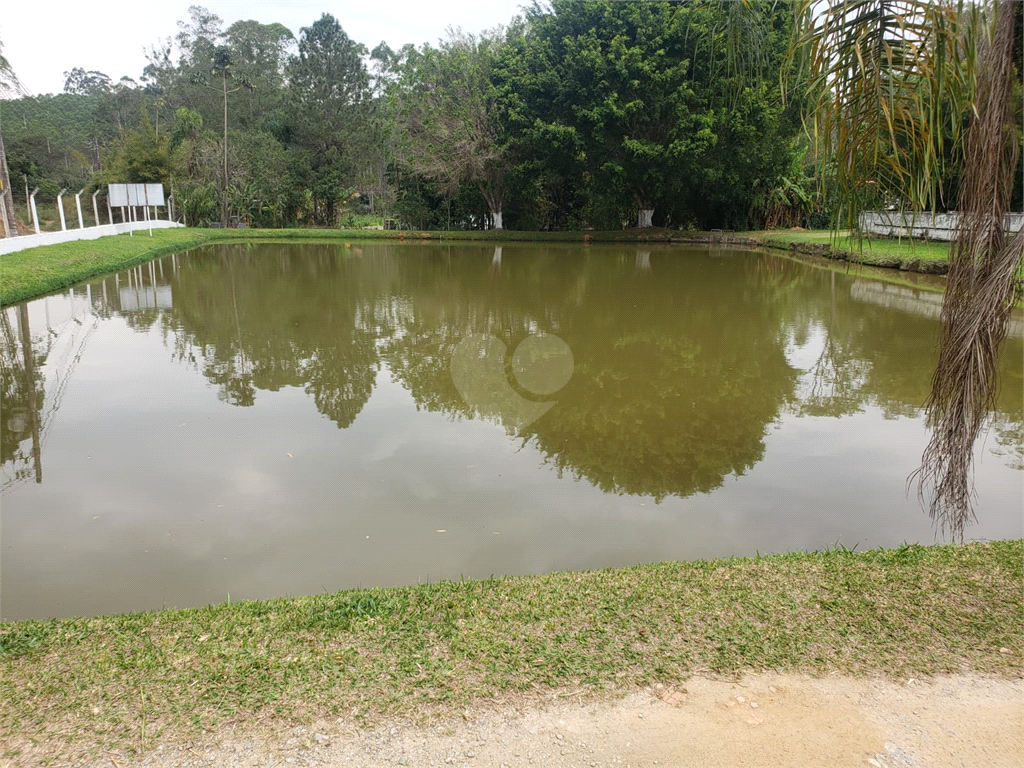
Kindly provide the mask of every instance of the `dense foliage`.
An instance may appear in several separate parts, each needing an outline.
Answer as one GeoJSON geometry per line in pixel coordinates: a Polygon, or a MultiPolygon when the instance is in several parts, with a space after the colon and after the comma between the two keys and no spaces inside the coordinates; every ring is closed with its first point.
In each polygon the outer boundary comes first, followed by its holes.
{"type": "Polygon", "coordinates": [[[296,35],[280,24],[240,21],[228,26],[207,9],[194,5],[174,36],[151,47],[139,82],[77,67],[66,73],[65,94],[23,97],[3,103],[3,128],[12,177],[21,197],[25,187],[40,187],[42,201],[58,192],[120,181],[161,181],[174,193],[178,211],[190,224],[221,220],[261,226],[343,225],[368,212],[415,228],[619,228],[638,224],[736,228],[780,221],[805,224],[813,192],[803,169],[797,119],[783,107],[780,77],[792,12],[765,2],[754,28],[761,57],[751,66],[736,67],[730,48],[737,43],[728,3],[554,2],[549,6],[535,5],[507,26],[473,36],[455,28],[441,44],[392,50],[383,43],[371,52],[348,37],[337,19],[326,13],[296,35]]]}

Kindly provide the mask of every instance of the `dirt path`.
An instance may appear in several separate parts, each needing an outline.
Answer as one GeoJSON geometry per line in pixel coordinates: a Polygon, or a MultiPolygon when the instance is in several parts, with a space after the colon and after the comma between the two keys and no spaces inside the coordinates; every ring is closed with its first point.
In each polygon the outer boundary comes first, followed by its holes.
{"type": "Polygon", "coordinates": [[[441,766],[568,768],[572,766],[773,766],[887,766],[891,768],[959,766],[1009,767],[1024,765],[1024,681],[958,675],[906,682],[838,677],[818,679],[795,675],[757,674],[736,683],[695,678],[685,683],[685,691],[669,686],[651,688],[617,701],[583,704],[573,700],[571,691],[547,705],[488,707],[443,723],[423,727],[395,719],[369,731],[341,722],[294,729],[272,739],[265,734],[221,735],[207,744],[163,745],[135,763],[117,755],[100,763],[105,766],[142,765],[150,768],[228,766],[260,768],[302,766],[441,766]]]}

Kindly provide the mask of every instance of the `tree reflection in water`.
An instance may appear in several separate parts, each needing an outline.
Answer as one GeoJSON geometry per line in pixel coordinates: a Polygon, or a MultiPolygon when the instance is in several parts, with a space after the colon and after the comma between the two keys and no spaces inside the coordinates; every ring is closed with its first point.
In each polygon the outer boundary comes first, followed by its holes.
{"type": "MultiPolygon", "coordinates": [[[[515,439],[538,450],[547,464],[611,493],[683,497],[716,489],[729,476],[742,475],[764,457],[766,431],[784,415],[841,417],[876,406],[889,418],[920,415],[934,365],[938,325],[930,315],[935,300],[906,289],[895,300],[873,284],[770,255],[660,247],[484,246],[293,244],[248,243],[216,246],[174,256],[87,285],[92,318],[121,317],[136,331],[160,330],[177,360],[198,370],[232,406],[254,407],[261,392],[301,387],[319,412],[343,429],[352,425],[370,398],[383,365],[420,408],[460,419],[481,418],[502,422],[515,439]],[[476,334],[504,356],[502,385],[517,401],[541,403],[539,418],[515,421],[464,399],[452,379],[451,359],[460,342],[476,334]],[[556,392],[541,395],[520,386],[512,369],[513,352],[524,340],[538,333],[554,334],[568,345],[574,365],[568,383],[556,392]]],[[[0,345],[3,406],[0,445],[3,463],[17,478],[33,471],[32,434],[45,431],[47,346],[38,337],[26,345],[27,310],[5,310],[0,345]]],[[[1015,466],[1022,466],[1022,411],[1020,379],[1021,340],[1010,338],[1003,355],[1004,385],[995,422],[997,448],[1015,466]]]]}

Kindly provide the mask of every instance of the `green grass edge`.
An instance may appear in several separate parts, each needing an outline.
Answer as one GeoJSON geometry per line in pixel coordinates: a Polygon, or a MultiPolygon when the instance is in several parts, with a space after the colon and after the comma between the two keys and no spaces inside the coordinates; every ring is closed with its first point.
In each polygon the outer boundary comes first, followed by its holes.
{"type": "Polygon", "coordinates": [[[424,584],[103,617],[10,622],[0,625],[0,740],[10,743],[9,757],[34,742],[59,751],[83,743],[103,748],[132,749],[142,718],[150,734],[180,736],[269,716],[297,719],[452,711],[473,701],[573,686],[596,695],[627,691],[640,685],[683,680],[694,674],[735,675],[752,669],[900,677],[971,671],[1011,678],[1023,677],[1024,540],[1010,540],[960,545],[914,545],[857,552],[840,547],[828,551],[640,565],[627,568],[424,584]]]}

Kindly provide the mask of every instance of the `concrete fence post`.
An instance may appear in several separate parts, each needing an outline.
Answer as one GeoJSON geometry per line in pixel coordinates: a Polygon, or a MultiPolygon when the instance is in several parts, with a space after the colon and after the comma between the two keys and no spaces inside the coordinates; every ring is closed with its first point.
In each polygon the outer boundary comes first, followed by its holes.
{"type": "Polygon", "coordinates": [[[95,226],[100,226],[101,224],[99,217],[97,202],[96,198],[100,191],[98,188],[92,195],[92,200],[94,215],[95,226]]]}
{"type": "Polygon", "coordinates": [[[35,197],[39,190],[37,186],[32,192],[30,196],[30,206],[34,225],[35,233],[40,235],[40,230],[37,207],[35,201],[35,197]]]}
{"type": "Polygon", "coordinates": [[[6,189],[0,191],[0,221],[2,221],[4,236],[8,238],[15,237],[17,233],[12,228],[11,224],[8,220],[5,206],[3,200],[4,196],[10,191],[6,189]]]}
{"type": "Polygon", "coordinates": [[[84,187],[80,192],[75,195],[77,213],[78,217],[79,227],[80,229],[84,229],[84,223],[81,204],[80,196],[84,191],[84,187]]]}
{"type": "Polygon", "coordinates": [[[62,231],[66,230],[66,222],[62,199],[62,196],[67,190],[63,188],[57,196],[57,204],[61,226],[62,231]]]}

